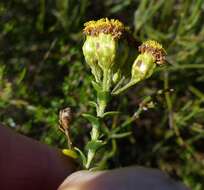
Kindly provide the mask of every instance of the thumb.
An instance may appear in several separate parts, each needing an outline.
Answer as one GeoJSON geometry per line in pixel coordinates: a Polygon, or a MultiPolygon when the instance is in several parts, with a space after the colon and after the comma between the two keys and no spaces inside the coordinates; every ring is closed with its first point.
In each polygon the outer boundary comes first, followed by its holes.
{"type": "Polygon", "coordinates": [[[145,190],[149,189],[156,190],[189,190],[181,184],[176,182],[170,178],[164,173],[158,170],[139,167],[128,167],[126,168],[118,169],[107,171],[94,172],[84,171],[80,171],[73,174],[66,179],[59,188],[58,190],[136,190],[134,189],[145,190]]]}

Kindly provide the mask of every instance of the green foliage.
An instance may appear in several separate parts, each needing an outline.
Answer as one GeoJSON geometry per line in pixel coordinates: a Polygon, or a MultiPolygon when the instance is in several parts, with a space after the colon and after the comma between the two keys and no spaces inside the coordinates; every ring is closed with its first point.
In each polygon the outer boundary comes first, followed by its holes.
{"type": "MultiPolygon", "coordinates": [[[[10,1],[0,2],[0,95],[0,121],[6,125],[13,128],[21,133],[37,139],[48,144],[62,148],[66,146],[66,140],[57,127],[59,110],[64,107],[71,106],[75,113],[71,127],[73,144],[82,147],[86,144],[90,126],[81,115],[86,112],[93,113],[94,109],[88,106],[88,102],[93,100],[95,94],[91,87],[92,78],[82,55],[82,45],[83,37],[81,32],[84,22],[93,19],[103,17],[117,18],[130,25],[136,41],[140,42],[147,39],[153,39],[162,43],[168,54],[169,66],[158,68],[153,77],[142,83],[136,88],[129,91],[125,96],[111,100],[110,110],[116,110],[121,113],[115,115],[112,123],[107,116],[106,121],[114,132],[114,134],[109,134],[110,130],[104,125],[103,130],[113,138],[127,137],[118,142],[110,141],[108,153],[103,156],[100,166],[108,160],[109,168],[134,164],[155,167],[165,170],[174,177],[180,179],[194,190],[204,190],[203,178],[204,174],[204,151],[203,147],[204,137],[204,92],[203,88],[204,82],[203,72],[204,68],[204,26],[203,22],[204,4],[203,0],[183,0],[179,1],[173,0],[141,1],[129,0],[125,1],[119,0],[91,1],[85,0],[77,1],[73,0],[45,1],[12,0],[10,1]],[[165,89],[174,89],[173,93],[165,89]],[[127,133],[127,129],[131,129],[131,133],[127,133]],[[116,152],[116,157],[112,157],[116,152]]],[[[136,45],[131,46],[126,60],[137,57],[136,45]]],[[[129,40],[134,44],[135,40],[129,40]]]]}

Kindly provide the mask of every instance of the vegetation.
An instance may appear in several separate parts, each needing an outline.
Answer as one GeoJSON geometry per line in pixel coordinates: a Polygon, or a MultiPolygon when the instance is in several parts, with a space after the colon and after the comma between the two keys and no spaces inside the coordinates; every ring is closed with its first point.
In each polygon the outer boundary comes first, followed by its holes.
{"type": "Polygon", "coordinates": [[[82,149],[89,139],[90,125],[81,115],[86,112],[94,114],[95,110],[86,103],[95,99],[95,93],[91,86],[92,77],[82,54],[82,47],[85,38],[82,32],[84,22],[102,17],[117,18],[130,27],[129,47],[122,58],[125,62],[132,63],[137,56],[137,46],[147,39],[152,39],[162,43],[167,53],[168,66],[157,67],[152,77],[138,84],[136,88],[132,88],[125,95],[112,99],[108,109],[120,111],[122,115],[115,115],[112,121],[107,118],[106,123],[116,129],[123,123],[126,127],[123,132],[131,131],[131,134],[122,139],[117,135],[118,141],[114,146],[115,157],[109,158],[106,167],[111,168],[136,164],[151,167],[159,168],[169,173],[173,177],[181,180],[194,190],[204,190],[204,151],[203,147],[204,137],[204,93],[203,89],[204,81],[203,71],[204,67],[204,25],[203,21],[204,11],[204,2],[200,0],[159,0],[155,1],[117,0],[94,1],[84,0],[40,0],[36,1],[20,0],[0,1],[0,17],[1,21],[0,32],[0,121],[6,125],[13,128],[19,132],[48,144],[61,148],[66,148],[66,139],[57,126],[59,110],[68,106],[72,107],[74,114],[71,125],[71,134],[73,143],[82,149]]]}

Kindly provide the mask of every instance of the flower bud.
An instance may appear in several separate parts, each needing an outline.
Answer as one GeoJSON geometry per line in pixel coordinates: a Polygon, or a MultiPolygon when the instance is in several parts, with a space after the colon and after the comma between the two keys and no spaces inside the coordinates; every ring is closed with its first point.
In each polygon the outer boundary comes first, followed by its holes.
{"type": "Polygon", "coordinates": [[[88,62],[93,62],[93,59],[98,63],[99,67],[103,70],[112,68],[115,62],[116,51],[117,47],[117,41],[121,36],[126,28],[124,26],[120,21],[112,19],[110,20],[106,18],[105,19],[101,19],[96,21],[90,21],[86,23],[85,24],[84,33],[87,37],[83,48],[83,52],[86,60],[90,61],[88,62]]]}
{"type": "Polygon", "coordinates": [[[96,41],[96,54],[99,66],[104,70],[105,69],[107,69],[112,68],[115,62],[115,59],[117,46],[116,42],[113,37],[109,34],[106,34],[100,33],[96,41]]]}
{"type": "Polygon", "coordinates": [[[155,67],[156,67],[156,64],[154,62],[153,57],[146,53],[142,54],[140,54],[135,61],[132,67],[132,80],[143,80],[151,76],[153,72],[155,67]]]}
{"type": "Polygon", "coordinates": [[[165,57],[166,53],[162,46],[162,45],[157,42],[152,40],[149,40],[145,42],[139,47],[139,51],[141,52],[136,59],[132,67],[132,76],[131,80],[134,81],[138,81],[143,80],[148,78],[152,75],[157,64],[160,65],[164,64],[165,62],[165,57]]]}
{"type": "Polygon", "coordinates": [[[93,75],[94,75],[95,78],[98,83],[101,79],[102,72],[98,64],[97,65],[97,60],[95,48],[95,43],[96,39],[95,38],[97,37],[93,37],[87,36],[86,40],[82,48],[85,59],[85,60],[90,67],[93,75]]]}
{"type": "Polygon", "coordinates": [[[119,81],[121,77],[121,73],[120,70],[115,73],[113,75],[112,79],[114,84],[115,84],[119,81]]]}
{"type": "Polygon", "coordinates": [[[153,58],[155,63],[158,65],[160,65],[165,64],[166,58],[166,52],[164,48],[163,48],[161,44],[153,40],[149,40],[145,42],[140,46],[139,47],[139,52],[141,52],[141,54],[146,53],[151,54],[153,58]]]}

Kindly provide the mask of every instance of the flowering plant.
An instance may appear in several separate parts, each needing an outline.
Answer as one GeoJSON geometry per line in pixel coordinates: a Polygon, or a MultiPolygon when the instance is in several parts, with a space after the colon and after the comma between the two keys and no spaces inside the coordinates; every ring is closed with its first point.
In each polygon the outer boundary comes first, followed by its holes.
{"type": "MultiPolygon", "coordinates": [[[[70,109],[66,109],[60,112],[60,129],[66,134],[68,141],[69,149],[64,150],[64,153],[75,158],[79,157],[85,169],[100,169],[104,168],[108,159],[114,156],[115,152],[115,138],[122,138],[130,135],[130,132],[122,132],[122,129],[127,125],[122,125],[112,129],[109,129],[105,121],[107,117],[111,117],[120,113],[116,111],[107,111],[107,106],[112,97],[120,95],[136,84],[150,77],[154,72],[157,65],[161,65],[165,63],[165,59],[166,53],[161,44],[153,40],[147,40],[138,47],[139,53],[133,64],[130,71],[126,68],[124,63],[116,62],[118,56],[120,56],[118,49],[121,48],[122,53],[126,48],[119,43],[120,40],[125,40],[125,36],[127,30],[123,23],[117,20],[104,18],[99,20],[86,22],[83,32],[86,37],[86,39],[82,48],[86,63],[88,64],[94,77],[92,84],[97,96],[95,101],[90,103],[96,108],[96,115],[85,113],[83,115],[91,124],[92,127],[91,132],[90,139],[86,146],[86,154],[78,148],[73,148],[70,138],[69,131],[69,127],[71,115],[70,109]],[[111,141],[112,149],[107,151],[104,147],[109,145],[111,141]],[[99,152],[105,156],[101,158],[97,155],[99,152]]],[[[141,110],[140,108],[134,115],[134,118],[141,110]]],[[[144,101],[149,103],[149,97],[144,101]]]]}

